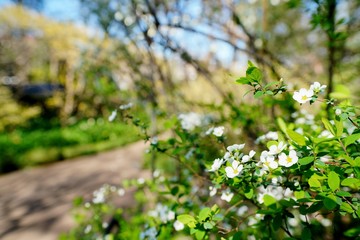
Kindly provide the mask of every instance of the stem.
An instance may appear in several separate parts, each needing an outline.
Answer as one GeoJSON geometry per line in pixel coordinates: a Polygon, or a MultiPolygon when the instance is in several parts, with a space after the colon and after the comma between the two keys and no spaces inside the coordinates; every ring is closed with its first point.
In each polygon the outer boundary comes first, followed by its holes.
{"type": "Polygon", "coordinates": [[[360,126],[356,123],[349,117],[348,118],[353,125],[358,128],[360,128],[360,126]]]}

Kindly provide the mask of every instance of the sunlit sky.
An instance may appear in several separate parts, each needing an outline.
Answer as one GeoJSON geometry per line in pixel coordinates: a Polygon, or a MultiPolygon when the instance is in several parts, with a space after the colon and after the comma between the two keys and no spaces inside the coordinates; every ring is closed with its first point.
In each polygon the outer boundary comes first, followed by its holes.
{"type": "MultiPolygon", "coordinates": [[[[44,3],[44,7],[42,11],[42,13],[51,18],[56,20],[63,21],[81,22],[80,8],[80,4],[78,0],[45,0],[44,3]]],[[[11,0],[0,0],[0,8],[13,3],[11,0]]]]}

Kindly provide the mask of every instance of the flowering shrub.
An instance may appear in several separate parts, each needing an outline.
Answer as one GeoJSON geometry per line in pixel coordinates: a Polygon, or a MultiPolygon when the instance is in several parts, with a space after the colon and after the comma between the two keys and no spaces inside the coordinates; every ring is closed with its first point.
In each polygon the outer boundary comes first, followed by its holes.
{"type": "MultiPolygon", "coordinates": [[[[316,82],[308,89],[304,88],[291,93],[282,79],[276,82],[263,84],[261,71],[250,62],[245,77],[239,78],[237,82],[251,87],[255,98],[267,96],[273,98],[277,95],[292,94],[295,106],[301,110],[294,112],[289,116],[278,117],[273,129],[264,134],[246,142],[234,134],[226,120],[221,123],[214,118],[205,118],[196,113],[184,113],[179,115],[176,121],[169,120],[167,125],[173,128],[174,136],[166,140],[151,141],[151,151],[160,152],[166,156],[167,161],[173,161],[173,168],[154,171],[152,179],[124,182],[122,187],[129,189],[137,188],[135,195],[138,205],[134,206],[135,211],[127,209],[133,216],[117,209],[114,214],[118,227],[111,229],[98,227],[96,232],[86,230],[95,223],[82,218],[79,226],[71,236],[84,239],[170,239],[186,235],[196,239],[333,239],[344,237],[359,237],[360,195],[360,136],[358,108],[345,101],[333,107],[326,118],[323,112],[313,116],[302,109],[306,103],[313,104],[319,100],[326,86],[316,82]]],[[[109,209],[105,196],[101,195],[92,201],[81,205],[96,209],[102,208],[109,209]]],[[[99,226],[104,219],[104,214],[97,213],[89,216],[99,226]]],[[[99,191],[103,194],[110,191],[99,191]]]]}

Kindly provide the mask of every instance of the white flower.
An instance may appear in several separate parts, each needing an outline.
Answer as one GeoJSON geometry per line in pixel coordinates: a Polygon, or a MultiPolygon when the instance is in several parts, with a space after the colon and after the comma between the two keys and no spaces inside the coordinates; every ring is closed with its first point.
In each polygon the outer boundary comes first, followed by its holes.
{"type": "Polygon", "coordinates": [[[230,202],[234,195],[235,194],[231,192],[230,189],[225,189],[227,190],[223,191],[221,197],[220,196],[221,200],[223,200],[229,202],[230,202]]]}
{"type": "Polygon", "coordinates": [[[271,145],[269,148],[269,153],[270,155],[274,155],[278,154],[282,152],[282,150],[284,150],[286,146],[287,145],[283,143],[285,142],[282,142],[282,141],[277,144],[279,145],[271,145]]]}
{"type": "Polygon", "coordinates": [[[304,88],[302,88],[298,91],[295,91],[293,97],[293,99],[300,103],[301,104],[305,103],[311,100],[311,99],[314,94],[313,90],[308,90],[304,88]]]}
{"type": "Polygon", "coordinates": [[[230,152],[226,152],[223,158],[224,158],[224,160],[229,162],[232,163],[235,159],[231,154],[230,152]]]}
{"type": "Polygon", "coordinates": [[[152,217],[157,218],[162,222],[164,223],[168,223],[167,222],[175,219],[175,212],[171,211],[168,207],[163,205],[159,203],[158,205],[157,203],[155,210],[152,210],[148,212],[148,215],[152,217]]]}
{"type": "Polygon", "coordinates": [[[177,220],[176,220],[173,225],[173,226],[176,231],[180,231],[184,229],[184,224],[181,222],[177,220]]]}
{"type": "Polygon", "coordinates": [[[184,130],[191,131],[195,129],[196,127],[201,126],[201,117],[199,114],[192,112],[185,114],[180,114],[178,117],[181,122],[181,126],[184,130]]]}
{"type": "Polygon", "coordinates": [[[335,110],[335,113],[338,117],[342,112],[342,110],[338,108],[335,110]]]}
{"type": "Polygon", "coordinates": [[[287,167],[290,167],[296,163],[297,163],[298,159],[297,155],[295,150],[290,150],[288,157],[285,153],[281,153],[279,156],[279,165],[287,167]]]}
{"type": "Polygon", "coordinates": [[[243,149],[245,145],[246,144],[233,144],[235,145],[228,146],[227,149],[229,152],[239,151],[243,149]]]}
{"type": "Polygon", "coordinates": [[[217,188],[212,186],[209,186],[209,192],[210,190],[209,195],[210,197],[211,195],[211,197],[215,195],[217,192],[217,188]]]}
{"type": "Polygon", "coordinates": [[[243,168],[243,166],[242,164],[241,166],[239,161],[233,161],[231,165],[231,166],[226,167],[225,170],[226,173],[228,178],[233,178],[239,175],[241,172],[243,168]]]}
{"type": "Polygon", "coordinates": [[[113,110],[111,114],[108,118],[109,123],[110,122],[114,121],[117,115],[117,111],[115,109],[114,112],[113,110]]]}
{"type": "Polygon", "coordinates": [[[214,172],[218,170],[222,165],[224,161],[225,160],[221,159],[217,158],[218,159],[215,159],[213,164],[212,165],[210,170],[208,171],[213,172],[214,172]]]}
{"type": "Polygon", "coordinates": [[[213,135],[218,136],[216,137],[221,137],[223,135],[224,131],[225,128],[222,126],[218,126],[220,127],[215,127],[213,130],[213,135]]]}
{"type": "Polygon", "coordinates": [[[260,159],[260,166],[261,164],[264,170],[276,169],[278,167],[278,163],[275,160],[274,156],[269,155],[269,152],[265,151],[264,150],[261,154],[260,159]]]}
{"type": "Polygon", "coordinates": [[[257,153],[253,150],[252,149],[249,153],[249,155],[245,155],[242,157],[242,161],[240,162],[245,163],[247,162],[257,153]]]}
{"type": "Polygon", "coordinates": [[[238,216],[242,216],[246,213],[247,213],[249,209],[248,206],[244,205],[242,206],[238,209],[237,214],[238,216]]]}
{"type": "Polygon", "coordinates": [[[311,89],[315,94],[320,93],[325,91],[323,90],[325,90],[327,86],[326,85],[322,85],[318,82],[314,82],[310,87],[310,91],[311,89]]]}
{"type": "Polygon", "coordinates": [[[156,240],[157,231],[155,227],[152,227],[150,228],[145,231],[140,233],[140,239],[156,240]]]}
{"type": "Polygon", "coordinates": [[[205,133],[206,135],[210,135],[212,132],[213,134],[214,128],[215,127],[212,127],[208,129],[205,133]]]}
{"type": "Polygon", "coordinates": [[[119,109],[122,110],[130,109],[133,105],[134,104],[130,102],[130,103],[122,105],[119,106],[119,109]]]}

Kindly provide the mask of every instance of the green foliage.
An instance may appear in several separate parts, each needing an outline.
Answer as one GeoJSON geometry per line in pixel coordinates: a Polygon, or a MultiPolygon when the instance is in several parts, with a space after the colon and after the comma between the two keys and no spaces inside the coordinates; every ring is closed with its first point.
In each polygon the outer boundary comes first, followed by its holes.
{"type": "MultiPolygon", "coordinates": [[[[162,161],[170,163],[171,171],[167,168],[156,170],[153,174],[153,179],[145,180],[131,180],[122,185],[127,189],[138,188],[135,197],[139,202],[134,207],[133,216],[124,221],[118,221],[124,229],[136,225],[135,236],[144,239],[166,239],[184,235],[197,239],[241,239],[253,236],[257,239],[315,239],[331,232],[332,227],[336,227],[337,216],[345,216],[352,224],[359,223],[360,203],[357,196],[360,184],[359,128],[356,124],[357,108],[348,102],[349,111],[342,108],[342,113],[352,111],[351,118],[342,119],[338,113],[327,118],[321,112],[314,117],[304,111],[297,112],[289,117],[283,114],[275,117],[277,125],[272,125],[278,132],[270,132],[256,139],[257,146],[253,143],[255,139],[251,139],[244,145],[238,142],[243,136],[231,138],[232,128],[227,122],[243,124],[242,119],[231,120],[225,117],[221,124],[215,117],[204,119],[196,113],[184,113],[176,119],[169,117],[164,127],[173,129],[173,134],[169,139],[155,141],[146,134],[145,139],[151,140],[149,152],[154,154],[161,153],[162,161]],[[156,208],[144,193],[151,191],[156,208]],[[138,209],[145,209],[145,213],[139,214],[138,209]],[[294,118],[292,122],[283,120],[294,118]],[[227,128],[216,127],[222,124],[227,128]]],[[[287,87],[281,80],[275,87],[263,86],[260,72],[250,61],[246,77],[240,78],[237,82],[251,87],[255,94],[265,88],[273,93],[256,97],[265,98],[282,98],[280,91],[286,91],[287,87]]],[[[111,236],[115,239],[122,239],[124,233],[115,231],[111,236]]],[[[345,236],[353,236],[357,230],[348,228],[345,236]]],[[[310,104],[314,104],[320,99],[318,90],[314,101],[307,100],[310,104]]],[[[90,219],[81,219],[81,224],[92,224],[90,219]]],[[[98,234],[104,234],[104,230],[99,230],[98,234]]],[[[257,115],[253,107],[253,117],[257,115]]],[[[260,123],[262,119],[252,119],[260,123]]],[[[334,106],[334,112],[340,106],[334,106]]],[[[251,129],[246,129],[245,134],[251,129]]]]}
{"type": "Polygon", "coordinates": [[[139,138],[136,133],[136,128],[122,123],[112,123],[99,119],[90,119],[62,128],[59,126],[48,129],[28,130],[30,129],[19,129],[9,133],[2,133],[0,136],[0,145],[4,147],[0,153],[0,172],[6,172],[29,166],[56,161],[81,155],[86,154],[94,153],[135,141],[139,138]]]}

